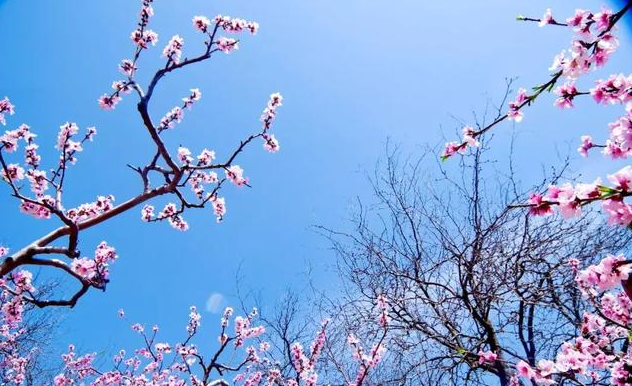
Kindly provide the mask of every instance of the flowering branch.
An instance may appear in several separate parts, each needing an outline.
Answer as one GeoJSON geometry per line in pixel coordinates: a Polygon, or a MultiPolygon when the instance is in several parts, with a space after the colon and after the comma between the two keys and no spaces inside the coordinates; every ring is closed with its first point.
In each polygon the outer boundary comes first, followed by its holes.
{"type": "MultiPolygon", "coordinates": [[[[142,384],[149,379],[160,384],[165,381],[175,385],[207,386],[212,385],[229,385],[227,377],[232,375],[232,383],[241,386],[275,385],[284,386],[316,386],[318,381],[317,364],[325,344],[328,321],[324,321],[307,354],[300,343],[294,342],[291,347],[293,363],[296,376],[284,376],[279,367],[279,362],[273,358],[270,350],[271,344],[262,339],[266,328],[254,324],[258,313],[255,308],[249,315],[233,317],[233,308],[226,308],[220,320],[220,333],[217,338],[219,345],[207,355],[203,354],[195,343],[201,323],[201,316],[195,307],[191,307],[187,327],[187,335],[181,342],[173,344],[157,341],[158,326],[154,326],[149,335],[141,324],[133,324],[132,329],[142,337],[143,345],[129,357],[124,349],[114,356],[112,370],[100,370],[94,364],[96,354],[77,356],[74,346],[69,347],[68,353],[62,355],[65,370],[53,379],[56,386],[68,386],[80,383],[89,386],[104,386],[126,384],[142,384]],[[231,322],[234,326],[234,332],[228,332],[231,322]]],[[[348,385],[362,386],[370,369],[376,366],[385,352],[383,342],[386,337],[386,324],[379,343],[366,355],[355,337],[350,336],[349,340],[354,356],[360,365],[357,379],[348,385]]],[[[378,306],[381,315],[388,305],[383,302],[378,306]]],[[[125,318],[125,313],[121,310],[118,315],[125,318]]]]}
{"type": "MultiPolygon", "coordinates": [[[[531,104],[545,91],[550,92],[562,77],[573,80],[587,73],[591,68],[603,66],[609,57],[617,49],[618,41],[611,32],[622,16],[632,8],[632,3],[628,2],[619,12],[615,13],[605,10],[600,13],[594,14],[588,11],[578,10],[574,16],[568,19],[566,24],[556,23],[552,17],[549,9],[542,19],[525,18],[519,15],[518,20],[538,21],[541,27],[549,24],[573,27],[577,35],[571,46],[571,57],[567,58],[563,52],[556,57],[550,70],[556,70],[548,81],[533,87],[533,93],[529,94],[525,89],[519,89],[516,100],[510,103],[508,112],[479,130],[475,130],[470,126],[463,127],[463,138],[461,142],[451,142],[447,143],[441,158],[445,160],[457,153],[464,153],[468,146],[478,146],[477,139],[505,120],[521,121],[523,117],[523,109],[531,104]],[[596,29],[596,36],[591,29],[594,25],[596,29]]],[[[587,94],[574,91],[569,94],[568,90],[574,90],[574,82],[555,90],[563,97],[555,103],[569,106],[574,97],[587,94]]]]}
{"type": "MultiPolygon", "coordinates": [[[[79,298],[91,287],[103,290],[107,281],[107,264],[112,262],[113,258],[100,261],[80,257],[78,248],[79,232],[98,225],[142,204],[141,218],[148,222],[167,221],[175,228],[183,231],[188,229],[188,224],[181,215],[188,209],[203,208],[210,204],[218,221],[222,220],[226,212],[225,198],[219,196],[220,189],[229,181],[237,186],[250,186],[242,168],[235,164],[237,157],[255,139],[262,138],[264,148],[271,153],[279,150],[278,141],[270,132],[277,110],[283,103],[279,93],[272,94],[261,118],[261,129],[240,142],[224,161],[215,162],[215,151],[204,148],[194,160],[189,149],[181,146],[174,155],[166,146],[163,137],[182,120],[184,112],[201,99],[200,89],[192,89],[181,105],[174,108],[156,125],[151,117],[150,104],[159,83],[167,74],[196,63],[208,60],[216,52],[230,53],[238,48],[239,40],[218,36],[220,31],[235,34],[247,31],[254,35],[260,26],[255,22],[219,15],[212,21],[203,16],[193,17],[193,27],[205,36],[204,50],[199,56],[181,59],[184,40],[178,35],[171,38],[163,51],[167,63],[153,75],[145,90],[136,79],[140,54],[158,42],[158,35],[147,27],[154,13],[151,0],[143,0],[138,24],[130,37],[135,46],[133,57],[122,61],[118,69],[127,77],[112,84],[113,92],[101,96],[98,101],[102,109],[111,110],[121,101],[123,95],[134,91],[138,96],[137,111],[155,149],[153,157],[143,166],[128,166],[139,174],[143,188],[141,192],[116,206],[113,195],[100,196],[93,202],[69,209],[64,208],[64,189],[67,168],[78,160],[76,156],[96,134],[96,129],[90,126],[80,140],[74,140],[80,130],[75,123],[66,123],[60,127],[56,148],[60,151],[59,164],[49,173],[39,168],[41,159],[35,137],[28,126],[23,125],[0,136],[0,174],[20,203],[22,212],[40,219],[58,218],[64,224],[14,253],[3,247],[0,265],[0,278],[6,277],[22,266],[44,266],[56,268],[80,280],[81,288],[68,300],[45,300],[23,295],[20,301],[26,301],[42,307],[55,305],[74,306],[79,298]],[[159,196],[173,196],[179,204],[169,203],[156,216],[154,207],[146,203],[159,196]],[[25,143],[25,158],[24,167],[17,163],[10,163],[7,157],[18,149],[20,142],[25,143]],[[69,259],[69,263],[43,256],[60,255],[69,259]],[[29,182],[31,194],[26,193],[21,183],[25,179],[29,182]],[[68,243],[63,247],[52,244],[66,237],[68,243]],[[195,198],[188,198],[185,188],[188,184],[195,198]],[[46,194],[51,186],[55,194],[46,194]],[[225,177],[217,176],[221,170],[225,177]],[[153,184],[154,177],[159,181],[153,184]]],[[[0,100],[0,123],[6,123],[5,115],[14,115],[14,108],[9,99],[0,100]]]]}

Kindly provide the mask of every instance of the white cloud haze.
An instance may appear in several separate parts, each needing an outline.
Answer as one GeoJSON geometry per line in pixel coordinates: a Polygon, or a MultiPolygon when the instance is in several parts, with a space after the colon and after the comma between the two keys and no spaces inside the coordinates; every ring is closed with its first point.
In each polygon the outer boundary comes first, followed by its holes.
{"type": "Polygon", "coordinates": [[[212,293],[209,297],[206,303],[206,310],[211,313],[216,314],[220,313],[222,309],[222,305],[224,301],[224,297],[222,294],[218,293],[212,293]]]}

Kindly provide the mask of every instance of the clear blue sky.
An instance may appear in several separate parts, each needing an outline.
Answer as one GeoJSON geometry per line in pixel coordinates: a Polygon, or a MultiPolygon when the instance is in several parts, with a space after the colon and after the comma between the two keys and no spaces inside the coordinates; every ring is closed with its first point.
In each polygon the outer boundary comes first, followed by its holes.
{"type": "MultiPolygon", "coordinates": [[[[180,143],[198,151],[207,146],[224,155],[241,138],[258,126],[258,117],[271,92],[280,91],[286,99],[274,129],[283,149],[276,155],[266,154],[257,142],[239,161],[252,181],[253,189],[225,188],[228,210],[224,224],[216,225],[210,210],[187,215],[192,230],[181,234],[165,224],[142,224],[138,209],[85,233],[81,241],[86,254],[103,238],[117,248],[120,259],[112,268],[112,280],[105,294],[93,291],[65,318],[63,341],[74,341],[85,350],[117,346],[135,338],[116,318],[116,310],[124,308],[132,320],[161,325],[169,337],[183,331],[188,305],[197,304],[202,310],[211,293],[223,294],[231,304],[238,264],[242,262],[245,281],[251,289],[262,290],[266,300],[273,301],[288,286],[300,287],[307,262],[314,266],[318,285],[326,286],[333,282],[325,268],[335,260],[325,241],[309,227],[318,224],[344,229],[355,196],[371,200],[364,174],[383,153],[387,136],[411,153],[426,145],[440,145],[460,127],[451,114],[467,122],[473,110],[481,111],[488,97],[501,97],[505,77],[519,77],[516,86],[531,86],[546,79],[553,56],[570,43],[570,31],[515,22],[517,13],[538,17],[550,6],[556,15],[570,15],[575,7],[598,9],[603,2],[551,0],[523,1],[318,0],[278,0],[265,2],[241,0],[156,0],[152,28],[160,34],[160,44],[146,52],[140,64],[141,80],[160,64],[160,51],[171,35],[178,33],[185,38],[185,54],[197,53],[203,41],[192,30],[191,17],[221,13],[258,21],[262,28],[256,37],[245,36],[238,50],[169,77],[159,88],[151,112],[158,119],[193,87],[200,87],[204,97],[167,138],[173,151],[180,143]]],[[[131,34],[141,2],[125,0],[77,1],[0,0],[0,34],[3,38],[0,66],[0,98],[7,94],[17,107],[9,127],[27,122],[38,134],[45,162],[53,162],[55,155],[52,147],[59,125],[68,121],[97,126],[99,133],[71,170],[68,189],[73,191],[68,207],[93,200],[99,194],[114,194],[120,202],[139,190],[139,180],[124,164],[144,162],[150,143],[137,115],[133,96],[128,96],[112,113],[99,110],[95,100],[118,78],[117,62],[132,55],[131,34]]],[[[622,109],[595,107],[591,101],[578,101],[579,110],[558,112],[549,99],[528,110],[518,129],[521,143],[517,163],[526,183],[539,174],[540,166],[555,163],[555,150],[576,149],[579,135],[587,131],[606,137],[607,125],[622,109]]],[[[0,242],[15,250],[54,227],[53,223],[33,220],[21,215],[2,186],[0,242]]],[[[620,32],[622,46],[607,68],[594,76],[629,71],[630,30],[620,32]]],[[[510,124],[499,127],[495,147],[506,148],[510,124]]],[[[590,167],[578,159],[575,167],[591,175],[611,170],[590,167]]],[[[206,324],[215,324],[216,316],[205,312],[206,324]]]]}

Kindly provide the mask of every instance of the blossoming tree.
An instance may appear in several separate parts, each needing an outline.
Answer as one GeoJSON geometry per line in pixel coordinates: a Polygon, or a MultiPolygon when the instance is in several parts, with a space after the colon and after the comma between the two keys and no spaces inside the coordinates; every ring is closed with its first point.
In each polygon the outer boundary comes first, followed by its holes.
{"type": "MultiPolygon", "coordinates": [[[[0,135],[0,175],[23,213],[39,219],[58,221],[59,227],[16,251],[0,246],[0,375],[3,385],[24,385],[28,381],[26,374],[35,348],[19,344],[27,331],[23,320],[25,305],[30,304],[39,307],[62,306],[74,307],[83,295],[92,288],[104,290],[110,278],[110,266],[118,257],[114,248],[104,241],[97,245],[93,257],[82,256],[79,248],[80,232],[96,227],[125,212],[139,208],[141,220],[148,222],[167,222],[178,231],[187,231],[188,224],[183,215],[190,210],[210,207],[219,222],[226,214],[226,200],[219,194],[228,183],[240,187],[250,185],[242,167],[236,163],[240,154],[254,141],[260,141],[264,149],[272,153],[279,151],[279,142],[270,131],[283,98],[278,92],[271,95],[260,119],[261,128],[243,139],[220,160],[214,150],[204,149],[195,155],[185,146],[170,150],[163,138],[172,133],[187,111],[201,99],[201,91],[195,88],[159,120],[154,119],[150,107],[157,93],[157,87],[166,75],[207,60],[217,54],[228,54],[238,49],[239,39],[228,37],[248,33],[255,35],[260,25],[255,22],[220,15],[212,19],[195,15],[191,26],[205,38],[200,52],[193,56],[183,55],[184,41],[178,34],[169,39],[162,52],[164,63],[145,85],[138,81],[139,58],[158,43],[158,34],[149,28],[153,14],[153,0],[143,0],[138,23],[130,36],[134,47],[131,58],[122,60],[118,67],[124,78],[112,83],[112,90],[98,98],[99,107],[112,111],[127,93],[135,96],[142,129],[147,132],[153,156],[142,166],[132,167],[142,182],[142,191],[118,204],[112,195],[99,196],[92,202],[69,208],[67,203],[78,198],[65,188],[66,174],[84,149],[96,137],[97,129],[89,126],[82,132],[75,123],[68,122],[61,125],[55,146],[60,156],[48,168],[44,168],[35,133],[25,123],[0,135]],[[46,298],[38,290],[29,267],[51,268],[79,282],[79,289],[67,298],[55,293],[46,298]],[[159,211],[150,202],[158,196],[171,197],[173,201],[159,211]]],[[[256,310],[248,315],[233,317],[233,310],[227,307],[220,322],[221,330],[215,350],[205,353],[194,344],[200,324],[200,316],[192,306],[184,340],[173,344],[157,341],[157,326],[148,331],[136,323],[132,328],[142,336],[142,347],[129,354],[123,351],[114,356],[111,368],[104,370],[93,364],[95,354],[79,355],[72,345],[63,356],[64,370],[48,382],[56,386],[77,385],[225,385],[230,382],[246,385],[315,385],[317,381],[317,364],[325,339],[326,321],[308,351],[298,343],[293,344],[293,374],[282,373],[268,352],[269,344],[261,339],[265,328],[255,324],[256,310]],[[229,332],[229,323],[234,324],[233,332],[229,332]]],[[[357,377],[347,380],[350,385],[362,385],[371,367],[377,366],[385,350],[382,340],[387,330],[384,313],[387,305],[382,300],[376,305],[383,330],[382,338],[366,351],[356,337],[349,337],[349,346],[357,368],[357,377]]],[[[0,103],[0,123],[4,126],[17,109],[6,96],[0,103]]]]}
{"type": "MultiPolygon", "coordinates": [[[[565,384],[595,384],[632,385],[632,355],[630,351],[632,311],[632,279],[629,274],[631,261],[623,255],[608,254],[600,262],[581,269],[583,262],[572,256],[568,262],[576,274],[575,283],[591,306],[591,311],[585,313],[577,328],[577,336],[563,343],[554,359],[536,358],[518,362],[510,384],[517,385],[525,381],[540,385],[565,384]]],[[[615,121],[609,124],[607,139],[601,143],[595,141],[591,135],[582,136],[578,152],[585,157],[594,149],[601,149],[604,156],[614,160],[628,158],[632,153],[632,76],[614,75],[604,80],[596,80],[592,88],[582,90],[578,83],[582,78],[586,78],[594,68],[604,66],[619,44],[615,34],[617,24],[632,7],[632,2],[628,1],[617,13],[605,8],[597,13],[580,9],[564,21],[555,18],[549,9],[541,18],[518,17],[519,20],[538,22],[540,26],[561,26],[573,29],[574,37],[569,51],[556,55],[551,69],[553,73],[548,81],[534,87],[532,92],[521,89],[505,114],[489,125],[477,130],[469,126],[463,127],[463,141],[447,143],[443,156],[444,159],[465,151],[469,147],[478,145],[478,138],[505,120],[521,121],[526,107],[532,104],[546,91],[553,91],[557,96],[553,104],[561,108],[573,108],[573,99],[584,96],[591,97],[598,104],[624,106],[623,114],[615,121]]],[[[611,225],[629,227],[632,223],[632,205],[625,201],[632,193],[632,166],[627,166],[607,176],[608,184],[599,179],[591,183],[569,183],[550,185],[546,192],[534,192],[526,203],[518,203],[513,207],[526,207],[532,216],[550,216],[556,211],[565,218],[579,217],[584,206],[600,203],[611,225]]],[[[489,361],[497,361],[496,356],[489,361]]]]}

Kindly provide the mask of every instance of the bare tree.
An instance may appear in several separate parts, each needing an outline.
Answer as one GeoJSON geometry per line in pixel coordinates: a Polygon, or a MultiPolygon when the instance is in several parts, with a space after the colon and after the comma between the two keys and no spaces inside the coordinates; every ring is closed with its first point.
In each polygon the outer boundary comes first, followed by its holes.
{"type": "MultiPolygon", "coordinates": [[[[327,302],[336,304],[340,311],[338,328],[345,330],[365,328],[367,319],[366,304],[372,304],[380,293],[388,297],[392,322],[388,363],[373,375],[376,384],[447,385],[509,384],[513,371],[513,364],[522,359],[533,365],[540,358],[554,355],[560,343],[574,335],[581,322],[585,305],[574,285],[572,269],[567,260],[571,257],[586,261],[599,258],[603,253],[621,250],[631,238],[625,231],[603,226],[590,212],[571,222],[554,216],[535,219],[522,210],[510,209],[510,204],[525,200],[510,161],[505,173],[499,169],[499,163],[487,160],[484,146],[460,162],[461,173],[446,172],[441,165],[426,168],[426,158],[403,160],[397,149],[389,149],[384,167],[378,166],[371,180],[376,204],[361,204],[352,219],[353,231],[343,232],[322,228],[340,257],[337,269],[343,280],[343,296],[327,302]],[[498,354],[495,360],[479,361],[481,351],[498,354]]],[[[568,171],[566,166],[549,177],[550,182],[568,171]]]]}
{"type": "MultiPolygon", "coordinates": [[[[53,340],[60,324],[63,312],[59,309],[40,309],[33,304],[27,302],[23,314],[22,333],[15,336],[15,341],[9,340],[11,343],[6,342],[0,346],[0,361],[5,361],[14,356],[16,347],[22,354],[24,361],[24,386],[34,386],[47,384],[60,369],[61,364],[57,356],[51,352],[53,340]]],[[[42,296],[49,296],[60,283],[54,281],[50,281],[40,286],[38,293],[42,296]]],[[[11,371],[7,368],[1,368],[0,373],[0,385],[4,385],[4,371],[11,371]]],[[[0,309],[4,309],[8,303],[7,299],[0,297],[0,309]]]]}
{"type": "Polygon", "coordinates": [[[311,340],[316,333],[315,324],[307,317],[308,313],[303,299],[300,294],[288,288],[282,298],[278,300],[269,314],[262,309],[260,319],[266,325],[267,337],[271,345],[271,351],[274,356],[279,362],[279,369],[284,377],[289,377],[294,374],[294,369],[292,363],[292,343],[311,340]]]}

